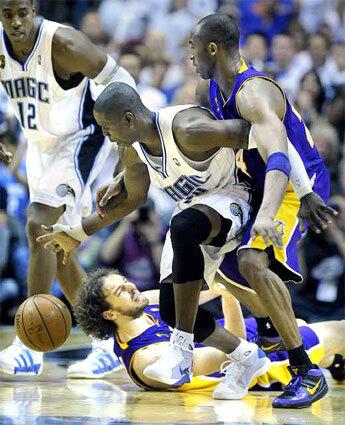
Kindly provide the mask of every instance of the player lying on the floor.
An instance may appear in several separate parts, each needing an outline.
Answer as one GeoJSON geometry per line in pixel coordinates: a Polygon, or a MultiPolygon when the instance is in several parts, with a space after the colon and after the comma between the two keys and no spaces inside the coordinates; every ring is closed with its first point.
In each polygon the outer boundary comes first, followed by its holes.
{"type": "MultiPolygon", "coordinates": [[[[149,291],[144,294],[140,293],[136,286],[114,270],[106,269],[99,269],[88,274],[84,284],[81,288],[76,306],[77,321],[85,332],[97,338],[108,338],[115,334],[114,352],[122,360],[131,378],[136,384],[146,389],[174,389],[180,391],[211,389],[223,378],[224,368],[237,367],[234,363],[231,364],[225,354],[216,349],[199,345],[194,351],[193,359],[194,375],[191,382],[180,385],[170,386],[148,378],[143,374],[144,368],[156,360],[169,342],[171,331],[159,316],[158,299],[158,291],[149,291]]],[[[345,354],[345,342],[342,336],[345,331],[345,321],[331,321],[300,326],[301,335],[311,361],[323,367],[331,366],[336,353],[345,354]]],[[[238,301],[219,285],[215,283],[214,290],[217,295],[223,295],[224,318],[217,322],[241,338],[252,340],[257,336],[255,319],[243,319],[238,301]]],[[[286,351],[267,354],[271,361],[271,366],[268,372],[252,381],[250,387],[256,384],[264,388],[270,388],[273,383],[287,384],[291,377],[288,368],[288,359],[286,351]]]]}

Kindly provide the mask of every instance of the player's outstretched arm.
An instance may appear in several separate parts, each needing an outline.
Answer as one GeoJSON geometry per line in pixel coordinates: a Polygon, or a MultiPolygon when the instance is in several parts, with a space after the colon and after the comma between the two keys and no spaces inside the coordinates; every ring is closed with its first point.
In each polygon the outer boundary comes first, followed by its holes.
{"type": "Polygon", "coordinates": [[[122,160],[125,167],[124,176],[124,185],[118,195],[112,197],[108,202],[104,208],[105,213],[104,217],[100,217],[97,212],[83,219],[82,222],[72,226],[67,226],[56,224],[49,228],[42,227],[47,233],[37,238],[37,241],[45,244],[44,246],[54,252],[64,251],[63,264],[66,264],[70,253],[85,239],[91,235],[121,219],[131,213],[146,201],[150,183],[149,175],[146,167],[140,160],[133,148],[127,148],[123,154],[122,160]]]}
{"type": "Polygon", "coordinates": [[[246,83],[236,96],[237,108],[242,117],[251,124],[251,132],[256,142],[260,154],[267,164],[264,192],[263,200],[255,223],[252,230],[252,238],[261,235],[267,245],[273,244],[278,247],[282,247],[282,241],[281,236],[278,232],[274,223],[274,218],[283,200],[290,177],[291,166],[288,156],[288,148],[286,131],[282,121],[285,111],[285,99],[282,93],[277,86],[267,80],[255,78],[246,83]]]}
{"type": "Polygon", "coordinates": [[[208,151],[215,148],[225,147],[239,149],[243,149],[248,147],[248,138],[250,126],[245,120],[216,120],[213,116],[211,112],[198,107],[194,107],[182,111],[176,115],[173,124],[174,135],[178,142],[184,145],[189,151],[202,152],[208,151]]]}
{"type": "Polygon", "coordinates": [[[97,84],[106,86],[114,81],[121,81],[135,88],[136,86],[134,80],[129,73],[117,64],[104,50],[93,44],[85,34],[71,27],[61,27],[55,33],[53,39],[53,45],[52,52],[54,69],[61,72],[69,75],[79,73],[94,80],[97,84]]]}

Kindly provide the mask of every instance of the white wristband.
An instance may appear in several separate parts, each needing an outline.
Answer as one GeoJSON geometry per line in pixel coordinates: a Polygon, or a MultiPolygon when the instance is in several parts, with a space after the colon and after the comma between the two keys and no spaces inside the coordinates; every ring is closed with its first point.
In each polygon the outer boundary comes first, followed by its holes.
{"type": "Polygon", "coordinates": [[[107,55],[107,61],[105,65],[98,75],[92,80],[98,85],[107,85],[112,79],[114,75],[118,70],[119,66],[113,58],[112,59],[110,55],[107,55]]]}
{"type": "Polygon", "coordinates": [[[249,132],[248,139],[248,150],[257,148],[257,145],[255,140],[252,134],[252,127],[249,132]]]}
{"type": "Polygon", "coordinates": [[[58,224],[53,226],[53,232],[56,230],[65,232],[67,234],[72,237],[72,238],[81,242],[89,236],[85,233],[85,232],[82,226],[82,223],[79,223],[73,226],[64,226],[58,225],[58,224]],[[57,226],[61,226],[61,228],[57,228],[57,226]]]}
{"type": "Polygon", "coordinates": [[[312,183],[308,175],[303,162],[301,158],[293,144],[288,140],[288,156],[290,161],[291,167],[290,181],[297,196],[300,199],[307,194],[313,191],[312,187],[312,183]]]}

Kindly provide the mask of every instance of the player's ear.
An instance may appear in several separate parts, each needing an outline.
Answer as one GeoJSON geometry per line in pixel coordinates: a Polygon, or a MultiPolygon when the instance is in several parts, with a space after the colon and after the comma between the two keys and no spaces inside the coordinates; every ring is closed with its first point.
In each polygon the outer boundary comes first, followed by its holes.
{"type": "Polygon", "coordinates": [[[219,49],[218,48],[217,44],[213,42],[211,42],[208,46],[208,48],[207,48],[210,55],[213,56],[217,54],[219,49]]]}
{"type": "Polygon", "coordinates": [[[107,310],[102,313],[102,315],[104,319],[112,321],[116,320],[117,316],[115,312],[111,310],[107,310]]]}
{"type": "Polygon", "coordinates": [[[134,119],[134,115],[130,112],[126,112],[124,115],[122,120],[125,126],[130,127],[133,123],[134,119]]]}

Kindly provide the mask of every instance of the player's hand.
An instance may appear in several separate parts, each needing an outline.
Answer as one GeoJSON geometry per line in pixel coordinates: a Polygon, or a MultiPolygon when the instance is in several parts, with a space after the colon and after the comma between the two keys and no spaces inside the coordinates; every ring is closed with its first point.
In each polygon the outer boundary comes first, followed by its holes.
{"type": "Polygon", "coordinates": [[[97,190],[96,205],[96,212],[100,217],[104,217],[106,213],[104,208],[110,199],[117,195],[122,191],[124,183],[123,180],[123,173],[120,173],[110,182],[101,187],[97,190]]]}
{"type": "Polygon", "coordinates": [[[6,164],[11,162],[12,158],[12,154],[10,152],[6,151],[5,147],[0,143],[0,162],[2,162],[6,164]]]}
{"type": "Polygon", "coordinates": [[[258,215],[256,220],[251,231],[251,235],[252,239],[254,239],[259,236],[263,236],[262,237],[267,247],[273,244],[278,248],[282,248],[283,245],[282,240],[282,235],[280,231],[279,233],[278,227],[279,223],[278,223],[272,218],[268,216],[260,216],[258,215]]]}
{"type": "Polygon", "coordinates": [[[36,241],[44,244],[44,248],[50,250],[55,253],[63,251],[63,257],[62,264],[66,265],[70,254],[81,242],[71,237],[68,233],[69,226],[65,226],[60,224],[56,224],[48,228],[42,224],[41,228],[47,232],[43,235],[38,237],[36,241]]]}
{"type": "Polygon", "coordinates": [[[313,231],[320,234],[322,230],[326,230],[332,222],[329,218],[338,216],[337,211],[325,204],[321,197],[314,192],[311,192],[301,198],[300,203],[301,201],[300,209],[298,215],[300,222],[300,228],[302,232],[304,229],[304,220],[308,220],[310,226],[313,231]]]}

